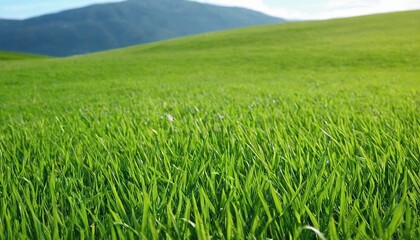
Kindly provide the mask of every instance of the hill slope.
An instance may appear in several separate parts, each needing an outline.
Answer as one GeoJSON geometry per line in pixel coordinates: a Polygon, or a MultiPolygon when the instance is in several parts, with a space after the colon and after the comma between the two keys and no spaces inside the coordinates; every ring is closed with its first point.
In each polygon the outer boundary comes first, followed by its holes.
{"type": "Polygon", "coordinates": [[[43,59],[31,61],[0,61],[0,210],[0,238],[94,239],[229,239],[315,239],[319,230],[327,239],[416,239],[420,234],[419,144],[420,140],[420,50],[419,11],[326,21],[306,22],[240,29],[166,41],[110,51],[61,59],[43,59]]]}
{"type": "Polygon", "coordinates": [[[283,22],[283,20],[245,9],[221,7],[181,0],[158,0],[154,1],[144,0],[130,0],[125,2],[97,5],[39,17],[21,21],[0,20],[0,49],[11,51],[35,53],[44,55],[63,56],[86,53],[166,39],[206,32],[245,26],[283,22]]]}
{"type": "Polygon", "coordinates": [[[0,51],[0,61],[4,61],[19,60],[33,60],[37,59],[46,58],[45,56],[35,55],[18,53],[10,52],[4,52],[0,51]]]}

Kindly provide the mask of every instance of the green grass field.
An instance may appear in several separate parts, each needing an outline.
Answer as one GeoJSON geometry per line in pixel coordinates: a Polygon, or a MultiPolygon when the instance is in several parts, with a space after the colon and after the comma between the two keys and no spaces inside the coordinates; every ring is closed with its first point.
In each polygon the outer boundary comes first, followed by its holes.
{"type": "Polygon", "coordinates": [[[405,12],[335,20],[293,23],[233,30],[161,42],[95,54],[58,59],[49,58],[8,61],[5,53],[0,55],[0,98],[0,239],[11,239],[307,239],[340,239],[417,239],[420,231],[420,11],[405,12]]]}

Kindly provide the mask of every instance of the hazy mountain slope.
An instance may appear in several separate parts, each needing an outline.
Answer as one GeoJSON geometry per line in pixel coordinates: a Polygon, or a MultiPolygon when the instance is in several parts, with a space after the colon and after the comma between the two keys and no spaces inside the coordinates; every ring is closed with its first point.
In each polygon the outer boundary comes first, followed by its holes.
{"type": "Polygon", "coordinates": [[[165,39],[206,32],[232,28],[262,24],[279,23],[283,20],[245,9],[220,7],[181,0],[158,0],[154,1],[142,0],[131,0],[126,2],[96,5],[78,9],[61,12],[21,21],[10,21],[4,20],[0,21],[0,49],[11,51],[35,53],[47,55],[62,56],[87,53],[165,39]]]}

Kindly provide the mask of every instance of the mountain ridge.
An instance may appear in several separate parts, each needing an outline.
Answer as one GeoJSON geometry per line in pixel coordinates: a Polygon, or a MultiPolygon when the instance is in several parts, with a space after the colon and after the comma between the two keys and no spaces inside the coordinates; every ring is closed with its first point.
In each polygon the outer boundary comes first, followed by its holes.
{"type": "Polygon", "coordinates": [[[10,20],[4,19],[0,20],[0,50],[13,51],[55,56],[68,56],[112,49],[173,38],[208,32],[256,25],[280,23],[285,20],[246,9],[234,7],[223,7],[181,0],[172,1],[166,0],[151,1],[143,0],[130,0],[122,2],[90,5],[90,6],[53,13],[23,20],[10,20]]]}

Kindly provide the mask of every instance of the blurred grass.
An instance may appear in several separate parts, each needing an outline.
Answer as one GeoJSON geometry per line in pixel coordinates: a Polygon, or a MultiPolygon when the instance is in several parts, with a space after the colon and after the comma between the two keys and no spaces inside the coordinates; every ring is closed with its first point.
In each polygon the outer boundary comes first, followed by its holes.
{"type": "Polygon", "coordinates": [[[0,61],[4,61],[21,60],[31,60],[44,59],[48,58],[47,56],[37,55],[20,53],[8,52],[0,51],[0,61]]]}

